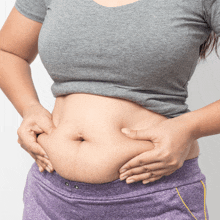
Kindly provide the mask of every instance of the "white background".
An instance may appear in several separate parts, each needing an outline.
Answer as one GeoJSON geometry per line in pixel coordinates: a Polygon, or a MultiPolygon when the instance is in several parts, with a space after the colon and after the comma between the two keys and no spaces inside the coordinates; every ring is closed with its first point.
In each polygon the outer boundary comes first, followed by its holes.
{"type": "MultiPolygon", "coordinates": [[[[23,150],[17,142],[17,130],[23,120],[14,107],[1,90],[0,91],[0,219],[5,220],[22,220],[23,204],[23,192],[27,174],[31,166],[34,161],[30,155],[23,150]]],[[[201,108],[219,99],[220,99],[220,62],[214,51],[204,62],[199,63],[188,85],[189,96],[186,102],[188,104],[191,111],[201,108]]],[[[202,171],[205,175],[207,180],[207,202],[210,220],[215,220],[219,218],[219,207],[220,189],[219,185],[220,181],[220,174],[219,170],[220,166],[220,134],[199,138],[200,151],[199,164],[202,171]]],[[[41,103],[47,110],[52,111],[55,101],[50,89],[52,82],[38,55],[34,62],[31,65],[32,74],[34,83],[36,89],[41,103]]],[[[14,6],[15,0],[1,0],[0,5],[0,28],[2,27],[12,8],[14,6]]]]}

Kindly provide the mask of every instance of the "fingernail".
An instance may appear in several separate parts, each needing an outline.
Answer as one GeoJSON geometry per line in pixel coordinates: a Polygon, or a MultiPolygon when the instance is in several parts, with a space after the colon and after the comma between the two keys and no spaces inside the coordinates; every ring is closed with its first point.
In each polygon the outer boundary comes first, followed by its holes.
{"type": "Polygon", "coordinates": [[[127,171],[127,169],[123,169],[119,172],[122,173],[124,172],[127,171]]]}
{"type": "Polygon", "coordinates": [[[49,167],[46,167],[46,170],[49,172],[51,172],[49,167]]]}
{"type": "Polygon", "coordinates": [[[129,134],[130,133],[130,129],[128,128],[125,128],[121,129],[122,132],[126,134],[129,134]]]}
{"type": "Polygon", "coordinates": [[[127,183],[133,183],[134,181],[134,179],[129,179],[128,178],[127,183]]]}
{"type": "Polygon", "coordinates": [[[42,172],[43,170],[43,168],[41,167],[39,167],[39,171],[42,172]]]}
{"type": "Polygon", "coordinates": [[[45,153],[44,157],[49,159],[49,158],[45,153]]]}
{"type": "Polygon", "coordinates": [[[146,180],[142,182],[144,183],[142,184],[146,184],[150,182],[146,180]]]}
{"type": "Polygon", "coordinates": [[[121,181],[127,178],[129,176],[127,175],[120,178],[121,181]]]}
{"type": "Polygon", "coordinates": [[[51,165],[47,165],[47,167],[51,170],[52,170],[52,166],[51,165]]]}

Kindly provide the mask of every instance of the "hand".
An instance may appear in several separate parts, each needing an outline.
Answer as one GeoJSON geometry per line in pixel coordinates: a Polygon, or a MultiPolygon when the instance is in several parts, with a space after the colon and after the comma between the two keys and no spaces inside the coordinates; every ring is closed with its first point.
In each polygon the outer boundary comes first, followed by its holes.
{"type": "Polygon", "coordinates": [[[18,140],[17,141],[21,146],[21,147],[29,153],[36,162],[39,168],[39,172],[43,172],[45,168],[48,172],[53,172],[54,170],[52,165],[49,159],[44,150],[37,142],[37,135],[41,133],[45,133],[50,134],[53,129],[55,126],[53,123],[51,115],[49,111],[44,108],[41,104],[37,104],[31,106],[23,112],[23,120],[20,126],[17,131],[18,136],[18,140]]]}
{"type": "Polygon", "coordinates": [[[181,168],[189,152],[192,145],[196,139],[193,136],[193,131],[191,131],[188,123],[180,117],[169,119],[163,121],[149,129],[137,130],[131,130],[130,134],[125,135],[133,139],[146,140],[152,141],[155,146],[155,148],[150,151],[147,151],[138,155],[127,162],[119,169],[121,181],[122,179],[122,170],[125,169],[127,171],[123,172],[123,176],[128,176],[126,180],[127,184],[129,179],[133,179],[135,182],[142,181],[143,184],[156,181],[164,176],[168,176],[174,172],[178,169],[181,168]]]}

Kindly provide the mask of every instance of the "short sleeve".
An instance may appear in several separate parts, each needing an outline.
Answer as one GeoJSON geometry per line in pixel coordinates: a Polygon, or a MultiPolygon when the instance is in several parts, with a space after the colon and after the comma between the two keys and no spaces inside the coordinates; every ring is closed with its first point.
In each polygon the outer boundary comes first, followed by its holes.
{"type": "Polygon", "coordinates": [[[38,22],[43,23],[44,19],[46,15],[46,8],[47,10],[44,0],[16,0],[15,5],[14,5],[17,10],[26,17],[38,22]]]}
{"type": "Polygon", "coordinates": [[[212,30],[216,33],[217,36],[220,37],[220,0],[203,0],[203,6],[205,15],[205,19],[208,24],[212,30]]]}

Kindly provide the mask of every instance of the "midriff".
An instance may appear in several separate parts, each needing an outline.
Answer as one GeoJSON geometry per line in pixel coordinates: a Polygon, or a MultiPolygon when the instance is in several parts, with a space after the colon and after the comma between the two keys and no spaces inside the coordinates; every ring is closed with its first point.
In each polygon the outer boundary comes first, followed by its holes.
{"type": "MultiPolygon", "coordinates": [[[[129,138],[121,132],[121,128],[125,127],[133,129],[148,129],[164,120],[169,120],[164,116],[146,109],[136,103],[123,99],[90,94],[78,93],[56,97],[55,105],[52,114],[52,118],[55,128],[48,136],[45,132],[37,137],[37,141],[45,150],[56,172],[65,179],[88,183],[104,183],[113,181],[119,178],[119,170],[121,166],[137,155],[154,148],[153,142],[149,141],[137,140],[129,138]]],[[[199,147],[197,139],[190,150],[186,160],[194,158],[199,155],[199,147]]]]}

